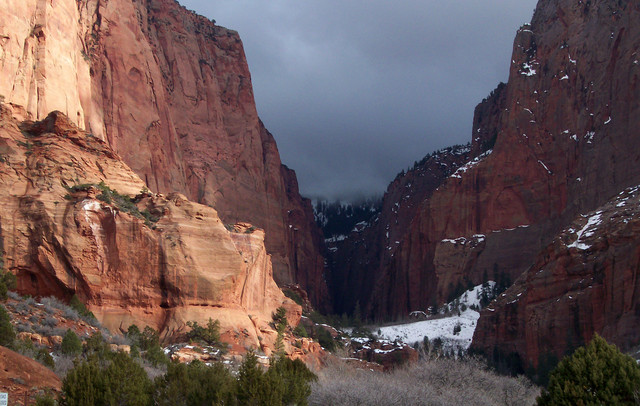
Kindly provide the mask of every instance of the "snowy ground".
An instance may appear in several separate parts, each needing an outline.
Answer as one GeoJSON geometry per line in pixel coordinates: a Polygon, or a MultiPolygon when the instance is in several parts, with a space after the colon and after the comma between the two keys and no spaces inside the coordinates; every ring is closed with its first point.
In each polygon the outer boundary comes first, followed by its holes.
{"type": "MultiPolygon", "coordinates": [[[[482,285],[479,285],[461,295],[457,300],[461,305],[463,304],[468,308],[460,312],[460,316],[457,315],[457,311],[452,311],[453,316],[390,326],[380,327],[380,338],[390,340],[397,340],[412,345],[417,342],[422,343],[425,336],[431,341],[437,338],[441,339],[443,343],[443,347],[444,351],[461,349],[465,351],[469,348],[477,323],[479,316],[479,312],[471,309],[471,305],[479,306],[482,289],[482,285]],[[460,331],[454,335],[454,329],[456,325],[460,325],[460,331]]],[[[449,304],[450,308],[453,308],[455,301],[449,304]]],[[[489,282],[489,286],[493,288],[494,282],[489,282]]],[[[378,329],[372,327],[372,331],[377,332],[378,329]]]]}

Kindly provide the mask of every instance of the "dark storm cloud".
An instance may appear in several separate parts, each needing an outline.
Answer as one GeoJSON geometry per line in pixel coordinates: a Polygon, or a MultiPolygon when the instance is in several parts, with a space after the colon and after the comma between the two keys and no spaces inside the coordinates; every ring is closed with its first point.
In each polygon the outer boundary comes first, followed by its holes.
{"type": "Polygon", "coordinates": [[[469,1],[459,0],[385,1],[381,0],[303,1],[179,0],[186,7],[215,20],[221,25],[238,31],[243,41],[252,77],[258,111],[266,126],[274,134],[284,163],[296,170],[303,195],[349,199],[359,195],[381,194],[396,174],[435,149],[470,140],[473,109],[499,82],[507,79],[513,39],[518,26],[530,21],[536,0],[469,1]]]}

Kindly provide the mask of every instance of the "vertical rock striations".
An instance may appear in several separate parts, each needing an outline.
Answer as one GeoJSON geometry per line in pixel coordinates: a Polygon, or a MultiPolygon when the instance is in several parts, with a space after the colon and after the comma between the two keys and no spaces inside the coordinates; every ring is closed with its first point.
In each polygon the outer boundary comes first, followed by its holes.
{"type": "Polygon", "coordinates": [[[78,294],[103,324],[112,330],[125,329],[132,323],[153,326],[169,339],[186,332],[186,322],[192,320],[206,324],[208,318],[219,319],[223,331],[230,340],[241,346],[263,348],[262,343],[273,342],[274,331],[268,324],[275,309],[280,306],[287,307],[289,320],[295,325],[301,314],[300,308],[285,297],[273,280],[271,262],[264,245],[264,231],[247,226],[226,227],[213,208],[189,201],[182,194],[156,195],[144,190],[146,185],[105,142],[80,130],[61,113],[55,111],[40,123],[19,122],[12,118],[10,109],[2,105],[0,111],[0,232],[5,267],[18,276],[18,292],[40,296],[55,295],[63,298],[78,294]]]}
{"type": "Polygon", "coordinates": [[[540,0],[531,22],[518,30],[514,43],[509,80],[506,86],[501,86],[475,110],[472,160],[447,177],[422,204],[405,230],[391,261],[374,269],[367,277],[375,281],[372,291],[364,292],[359,298],[373,314],[386,317],[397,317],[445,300],[460,287],[505,275],[513,280],[531,265],[539,251],[578,214],[593,210],[624,188],[640,183],[640,167],[635,164],[640,158],[640,92],[639,81],[640,13],[634,2],[540,0]]]}
{"type": "Polygon", "coordinates": [[[180,192],[192,200],[215,207],[224,222],[247,221],[265,229],[267,250],[272,255],[275,279],[280,283],[299,282],[316,304],[327,297],[322,258],[319,254],[319,236],[310,216],[310,203],[299,196],[295,174],[281,164],[275,141],[259,120],[255,106],[249,71],[239,35],[185,9],[172,0],[111,0],[15,1],[11,0],[0,19],[0,58],[3,77],[12,79],[0,82],[0,93],[6,101],[24,107],[28,117],[41,120],[53,109],[62,111],[75,123],[108,143],[151,189],[161,193],[180,192]]]}

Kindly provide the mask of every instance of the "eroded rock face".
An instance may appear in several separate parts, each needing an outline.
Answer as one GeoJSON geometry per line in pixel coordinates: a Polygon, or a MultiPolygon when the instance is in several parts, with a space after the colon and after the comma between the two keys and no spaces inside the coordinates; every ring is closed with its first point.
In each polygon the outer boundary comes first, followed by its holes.
{"type": "Polygon", "coordinates": [[[625,191],[597,210],[580,216],[539,253],[533,265],[518,279],[516,283],[482,312],[473,340],[473,348],[486,354],[497,362],[503,362],[516,353],[521,367],[536,366],[552,357],[559,359],[568,352],[588,342],[596,332],[626,351],[638,344],[637,326],[640,322],[640,312],[638,272],[640,268],[640,187],[635,187],[625,191]]]}
{"type": "Polygon", "coordinates": [[[274,282],[270,258],[264,245],[264,232],[249,225],[238,225],[229,232],[213,208],[190,201],[182,194],[158,195],[145,191],[145,184],[111,149],[105,142],[80,130],[61,113],[53,113],[40,123],[19,122],[12,118],[10,109],[2,105],[0,116],[0,223],[5,267],[18,276],[18,292],[39,296],[53,295],[65,298],[77,293],[103,324],[112,330],[125,329],[133,323],[158,329],[167,339],[177,338],[186,331],[186,322],[193,320],[205,325],[209,318],[218,319],[224,333],[243,332],[241,346],[259,348],[261,336],[275,332],[268,324],[275,309],[280,306],[286,306],[288,319],[294,324],[300,320],[301,308],[286,298],[274,282]],[[105,197],[104,184],[117,192],[105,197]]]}
{"type": "Polygon", "coordinates": [[[580,2],[543,0],[538,3],[532,22],[519,30],[514,42],[509,81],[477,108],[473,131],[474,153],[482,151],[481,145],[493,145],[492,135],[496,135],[491,152],[477,156],[459,172],[448,177],[423,204],[408,226],[390,263],[374,271],[375,288],[361,297],[375,315],[395,317],[426,308],[430,301],[443,303],[458,284],[481,283],[485,274],[491,279],[504,272],[513,280],[531,265],[537,253],[578,214],[593,210],[624,188],[637,184],[640,177],[640,138],[638,134],[640,115],[640,65],[637,50],[640,45],[640,15],[637,5],[631,2],[580,2]],[[443,240],[471,239],[483,235],[485,248],[455,254],[464,261],[454,266],[440,254],[443,240]]]}
{"type": "Polygon", "coordinates": [[[309,201],[300,197],[295,173],[282,165],[274,139],[261,123],[256,112],[249,71],[238,33],[215,25],[212,21],[187,11],[173,0],[128,1],[66,0],[51,2],[41,0],[11,1],[0,18],[0,72],[5,79],[0,85],[0,94],[8,102],[23,106],[26,118],[42,119],[52,110],[61,110],[75,123],[109,144],[151,190],[161,193],[180,192],[192,201],[214,206],[225,223],[249,222],[265,230],[267,251],[272,255],[275,279],[281,284],[299,283],[308,291],[312,301],[318,304],[328,297],[323,277],[323,261],[319,253],[320,236],[314,225],[309,201]]]}

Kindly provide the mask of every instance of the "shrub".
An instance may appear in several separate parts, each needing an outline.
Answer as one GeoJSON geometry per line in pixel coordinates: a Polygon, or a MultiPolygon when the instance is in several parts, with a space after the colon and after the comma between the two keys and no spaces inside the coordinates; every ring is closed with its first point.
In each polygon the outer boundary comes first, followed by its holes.
{"type": "Polygon", "coordinates": [[[0,267],[0,301],[5,301],[8,297],[8,291],[16,288],[16,276],[9,272],[3,271],[0,267]]]}
{"type": "Polygon", "coordinates": [[[308,334],[305,328],[302,324],[299,324],[294,330],[293,332],[295,336],[300,337],[308,337],[308,334]]]}
{"type": "Polygon", "coordinates": [[[608,344],[603,338],[596,334],[588,346],[578,348],[573,355],[562,360],[551,373],[548,387],[538,399],[538,405],[573,404],[634,404],[634,393],[640,388],[640,368],[631,357],[620,352],[616,346],[608,344]]]}
{"type": "Polygon", "coordinates": [[[218,320],[213,321],[210,317],[206,327],[202,327],[195,321],[188,321],[187,324],[192,330],[186,334],[189,340],[200,341],[212,346],[220,344],[220,324],[218,320]]]}
{"type": "Polygon", "coordinates": [[[312,392],[308,400],[310,405],[480,405],[529,405],[535,403],[535,398],[539,393],[539,389],[523,378],[516,378],[501,376],[489,370],[486,366],[475,361],[461,361],[440,358],[428,361],[420,361],[402,368],[397,368],[387,373],[378,373],[367,370],[356,369],[338,360],[330,361],[327,367],[318,372],[318,380],[311,383],[312,392]]]}
{"type": "Polygon", "coordinates": [[[15,341],[16,335],[13,326],[10,321],[10,316],[6,309],[3,305],[0,305],[0,346],[11,347],[15,341]]]}
{"type": "Polygon", "coordinates": [[[229,371],[222,364],[217,363],[210,367],[197,360],[189,364],[173,363],[169,364],[166,375],[156,378],[155,383],[154,400],[158,406],[189,405],[216,405],[220,404],[229,405],[234,404],[235,396],[235,380],[229,371]]]}
{"type": "Polygon", "coordinates": [[[55,406],[55,399],[49,395],[42,395],[36,397],[35,405],[38,406],[55,406]]]}
{"type": "Polygon", "coordinates": [[[92,358],[79,364],[68,372],[63,382],[60,404],[64,406],[97,405],[138,405],[143,406],[152,404],[152,385],[143,368],[124,353],[117,353],[112,355],[112,359],[108,366],[102,368],[96,358],[92,358]]]}
{"type": "Polygon", "coordinates": [[[281,381],[283,385],[282,404],[287,405],[295,404],[296,405],[307,405],[307,399],[311,393],[310,381],[311,382],[317,379],[316,375],[311,372],[301,360],[297,359],[293,361],[287,357],[281,356],[272,364],[266,374],[268,376],[273,376],[272,381],[279,382],[281,381]]]}
{"type": "Polygon", "coordinates": [[[55,367],[55,363],[53,357],[51,356],[46,348],[40,348],[36,351],[35,356],[35,360],[39,362],[49,368],[53,370],[55,367]]]}
{"type": "Polygon", "coordinates": [[[83,319],[87,320],[91,320],[89,324],[93,324],[97,320],[95,316],[92,312],[88,310],[84,303],[81,302],[77,295],[74,294],[70,300],[70,304],[71,308],[75,310],[83,319]]]}
{"type": "Polygon", "coordinates": [[[61,345],[61,350],[62,354],[72,356],[80,354],[82,351],[82,342],[75,332],[70,329],[68,329],[63,338],[61,345]]]}

